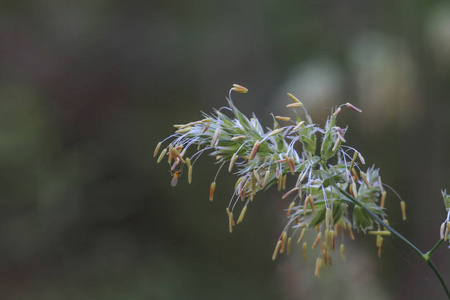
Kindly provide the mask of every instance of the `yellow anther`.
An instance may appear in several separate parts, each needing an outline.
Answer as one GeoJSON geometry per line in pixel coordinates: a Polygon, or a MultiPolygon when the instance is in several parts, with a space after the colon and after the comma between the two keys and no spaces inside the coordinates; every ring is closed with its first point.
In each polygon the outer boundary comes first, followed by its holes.
{"type": "Polygon", "coordinates": [[[287,93],[287,94],[294,103],[297,103],[303,105],[301,101],[299,100],[294,96],[290,93],[287,93]]]}
{"type": "Polygon", "coordinates": [[[280,253],[284,253],[285,248],[287,239],[287,232],[285,231],[283,231],[282,236],[281,244],[280,253]]]}
{"type": "Polygon", "coordinates": [[[247,93],[248,91],[248,89],[242,86],[237,84],[233,84],[233,86],[232,90],[240,93],[247,93]]]}
{"type": "Polygon", "coordinates": [[[292,108],[301,107],[304,105],[301,103],[294,103],[286,105],[287,108],[292,108]]]}
{"type": "Polygon", "coordinates": [[[320,273],[323,262],[323,261],[321,258],[317,258],[316,261],[315,272],[315,276],[319,278],[320,278],[320,273]]]}
{"type": "Polygon", "coordinates": [[[281,247],[281,243],[282,243],[280,239],[277,243],[275,248],[274,251],[272,258],[272,260],[275,260],[279,251],[280,247],[281,247]]]}
{"type": "Polygon", "coordinates": [[[157,157],[156,156],[159,151],[160,147],[162,143],[160,142],[159,142],[156,147],[154,151],[153,157],[157,157]]]}
{"type": "Polygon", "coordinates": [[[404,201],[403,200],[400,202],[402,215],[402,220],[405,221],[407,219],[406,214],[406,206],[404,201]]]}
{"type": "Polygon", "coordinates": [[[340,251],[342,260],[345,261],[346,259],[345,252],[345,248],[344,244],[341,244],[340,247],[340,251]]]}
{"type": "Polygon", "coordinates": [[[304,242],[302,246],[303,254],[303,260],[306,261],[307,257],[307,242],[304,242]]]}
{"type": "Polygon", "coordinates": [[[163,158],[166,154],[167,153],[167,149],[165,149],[167,148],[163,149],[158,158],[157,163],[160,163],[163,158]]]}
{"type": "Polygon", "coordinates": [[[303,228],[300,235],[299,239],[297,240],[297,244],[299,244],[303,237],[305,233],[306,229],[307,228],[303,228]]]}
{"type": "Polygon", "coordinates": [[[213,182],[210,187],[209,200],[212,201],[213,201],[214,192],[216,187],[216,182],[213,182]]]}
{"type": "Polygon", "coordinates": [[[275,116],[276,119],[282,121],[289,121],[290,119],[290,117],[280,116],[275,116]]]}
{"type": "Polygon", "coordinates": [[[260,147],[261,144],[260,141],[257,140],[254,145],[251,152],[249,159],[249,160],[253,160],[260,147]]]}
{"type": "Polygon", "coordinates": [[[380,204],[381,205],[379,206],[384,207],[385,203],[386,195],[386,191],[384,191],[383,190],[381,199],[380,204]]]}
{"type": "Polygon", "coordinates": [[[245,205],[242,210],[239,216],[237,223],[238,224],[242,222],[244,217],[247,210],[247,205],[245,205]]]}

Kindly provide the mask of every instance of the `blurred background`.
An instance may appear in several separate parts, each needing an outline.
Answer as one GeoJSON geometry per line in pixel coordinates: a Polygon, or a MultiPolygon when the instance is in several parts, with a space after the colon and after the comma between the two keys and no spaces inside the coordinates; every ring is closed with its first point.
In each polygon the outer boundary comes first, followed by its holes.
{"type": "MultiPolygon", "coordinates": [[[[208,200],[209,186],[218,167],[207,155],[197,162],[192,186],[183,175],[175,189],[170,186],[171,177],[165,162],[158,165],[152,155],[156,144],[174,131],[172,125],[201,119],[200,111],[209,112],[226,104],[225,97],[234,82],[250,88],[248,94],[234,96],[235,103],[247,114],[254,112],[267,127],[271,125],[270,113],[293,116],[284,107],[290,102],[285,93],[291,92],[304,102],[315,122],[323,125],[331,107],[348,101],[363,109],[363,115],[343,110],[339,120],[341,127],[349,126],[346,143],[362,151],[368,165],[380,166],[382,178],[406,200],[408,219],[402,223],[399,203],[390,192],[387,201],[391,225],[426,252],[439,238],[439,227],[446,217],[440,190],[450,187],[450,11],[448,1],[177,1],[1,1],[0,19],[0,299],[363,299],[446,299],[435,274],[411,250],[392,237],[385,238],[382,258],[378,258],[374,237],[358,234],[355,241],[346,240],[347,261],[343,264],[336,252],[333,268],[325,268],[320,279],[314,278],[315,253],[303,263],[300,247],[293,247],[290,257],[282,256],[272,263],[272,252],[285,222],[283,210],[290,204],[276,190],[258,194],[249,208],[244,222],[229,235],[225,208],[232,194],[233,177],[222,172],[212,204],[208,200]]],[[[450,285],[450,251],[443,244],[433,257],[445,280],[450,285]]]]}

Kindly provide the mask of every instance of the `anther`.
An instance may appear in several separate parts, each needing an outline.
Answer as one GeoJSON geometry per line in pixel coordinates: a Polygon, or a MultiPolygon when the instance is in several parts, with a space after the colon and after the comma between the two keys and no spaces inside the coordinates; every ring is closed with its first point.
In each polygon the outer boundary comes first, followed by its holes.
{"type": "Polygon", "coordinates": [[[165,149],[167,148],[163,149],[158,158],[157,163],[160,163],[163,158],[166,154],[167,153],[167,149],[165,149]]]}
{"type": "Polygon", "coordinates": [[[272,258],[272,260],[275,260],[280,249],[282,241],[281,243],[281,241],[280,239],[277,243],[275,248],[274,251],[272,258]]]}
{"type": "Polygon", "coordinates": [[[210,187],[209,200],[212,201],[213,201],[214,192],[216,187],[216,182],[213,182],[210,187]]]}
{"type": "Polygon", "coordinates": [[[317,258],[316,261],[315,272],[315,276],[319,278],[320,278],[320,273],[323,262],[323,261],[321,258],[317,258]]]}
{"type": "Polygon", "coordinates": [[[248,91],[248,89],[242,86],[237,84],[233,84],[233,88],[231,90],[235,91],[239,93],[247,93],[248,91]]]}
{"type": "Polygon", "coordinates": [[[289,217],[293,208],[295,205],[295,201],[292,201],[288,209],[287,213],[287,217],[289,217]]]}
{"type": "Polygon", "coordinates": [[[290,254],[290,250],[291,242],[292,238],[290,236],[287,241],[286,250],[286,255],[289,255],[290,254]]]}
{"type": "Polygon", "coordinates": [[[346,105],[347,107],[359,113],[360,113],[363,111],[350,103],[347,102],[346,105]]]}
{"type": "Polygon", "coordinates": [[[286,128],[284,126],[283,128],[279,128],[274,130],[270,133],[269,133],[268,137],[270,137],[277,134],[281,132],[286,128]]]}
{"type": "Polygon", "coordinates": [[[312,249],[314,249],[317,245],[319,242],[319,240],[322,245],[322,235],[320,231],[317,235],[315,240],[312,246],[312,249]]]}
{"type": "Polygon", "coordinates": [[[292,108],[301,107],[304,105],[300,103],[293,103],[291,104],[286,105],[286,108],[292,108]]]}
{"type": "Polygon", "coordinates": [[[383,190],[381,199],[380,204],[381,205],[379,206],[384,207],[385,203],[386,195],[386,191],[384,191],[383,190]]]}
{"type": "Polygon", "coordinates": [[[260,147],[261,143],[257,140],[254,145],[251,152],[249,159],[249,160],[253,160],[260,147]]]}
{"type": "Polygon", "coordinates": [[[402,220],[405,221],[407,219],[406,214],[406,206],[404,201],[403,200],[400,202],[402,215],[402,220]]]}
{"type": "Polygon", "coordinates": [[[297,244],[299,244],[303,237],[306,231],[306,228],[303,228],[300,235],[299,239],[297,240],[297,244]]]}
{"type": "Polygon", "coordinates": [[[304,242],[302,246],[303,254],[303,260],[306,261],[307,257],[307,242],[304,242]]]}
{"type": "Polygon", "coordinates": [[[247,205],[245,205],[242,210],[239,216],[237,223],[238,224],[242,222],[244,217],[247,210],[247,205]]]}
{"type": "Polygon", "coordinates": [[[292,189],[285,193],[282,197],[282,199],[284,199],[297,190],[298,190],[298,187],[296,187],[292,189]]]}
{"type": "Polygon", "coordinates": [[[279,116],[275,116],[276,119],[282,121],[289,121],[290,119],[290,117],[279,116]]]}
{"type": "Polygon", "coordinates": [[[297,103],[303,105],[301,101],[299,100],[294,96],[290,93],[287,93],[287,94],[294,103],[297,103]]]}
{"type": "Polygon", "coordinates": [[[160,142],[159,142],[156,147],[154,151],[153,157],[157,157],[156,156],[159,151],[160,147],[162,143],[160,142]]]}
{"type": "Polygon", "coordinates": [[[285,231],[283,231],[282,236],[281,244],[280,253],[284,253],[285,248],[287,239],[287,232],[285,231]]]}
{"type": "Polygon", "coordinates": [[[342,260],[345,261],[346,259],[345,252],[345,248],[344,244],[341,244],[340,247],[340,251],[342,260]]]}

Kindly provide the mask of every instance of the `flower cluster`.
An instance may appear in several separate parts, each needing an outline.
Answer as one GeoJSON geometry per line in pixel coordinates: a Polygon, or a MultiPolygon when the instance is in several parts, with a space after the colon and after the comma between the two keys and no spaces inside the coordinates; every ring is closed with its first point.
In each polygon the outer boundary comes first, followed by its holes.
{"type": "MultiPolygon", "coordinates": [[[[319,253],[316,263],[316,276],[320,276],[320,269],[327,264],[331,265],[331,254],[335,249],[336,239],[347,233],[353,239],[352,228],[377,236],[377,246],[381,255],[383,236],[391,234],[377,222],[367,211],[371,212],[387,222],[385,207],[386,191],[379,175],[379,170],[372,166],[363,171],[364,159],[360,152],[353,148],[345,145],[345,134],[347,130],[336,125],[336,119],[342,108],[347,108],[360,113],[360,109],[349,103],[345,103],[333,110],[323,128],[315,124],[301,102],[291,94],[287,94],[292,101],[286,108],[293,108],[296,118],[281,116],[273,116],[273,127],[265,130],[255,116],[248,118],[237,109],[231,98],[232,91],[246,93],[247,89],[239,85],[233,85],[228,98],[228,107],[223,107],[197,121],[175,126],[176,133],[159,143],[154,152],[154,157],[158,156],[158,162],[167,157],[173,176],[171,185],[176,185],[180,173],[186,164],[188,171],[188,180],[191,184],[193,166],[202,153],[210,151],[220,165],[218,173],[228,163],[228,170],[238,177],[227,210],[229,229],[231,233],[234,226],[242,222],[248,206],[254,199],[257,192],[276,185],[279,191],[285,190],[288,175],[294,177],[295,185],[284,193],[282,199],[292,199],[286,211],[287,223],[281,234],[274,251],[273,260],[280,253],[289,254],[292,238],[300,244],[307,229],[317,230],[317,236],[311,247],[319,249],[319,253]],[[360,205],[356,205],[341,192],[346,190],[360,205]],[[168,140],[172,142],[158,155],[161,145],[168,140]],[[196,148],[195,153],[188,158],[185,153],[191,148],[196,148]],[[240,205],[242,207],[235,222],[235,213],[240,205]]],[[[209,199],[213,201],[217,175],[210,187],[209,199]]],[[[309,245],[304,241],[302,245],[304,259],[309,245]]],[[[340,247],[341,257],[345,260],[344,246],[342,241],[340,247]]],[[[405,220],[405,203],[401,201],[402,214],[405,220]]]]}

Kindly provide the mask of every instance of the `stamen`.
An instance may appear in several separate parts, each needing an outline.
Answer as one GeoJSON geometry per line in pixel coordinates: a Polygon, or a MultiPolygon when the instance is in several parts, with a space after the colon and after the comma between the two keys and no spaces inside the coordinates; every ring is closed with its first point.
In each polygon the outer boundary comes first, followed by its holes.
{"type": "Polygon", "coordinates": [[[307,257],[307,242],[304,242],[302,246],[303,254],[303,260],[306,261],[307,257]]]}
{"type": "Polygon", "coordinates": [[[381,199],[380,204],[381,205],[379,206],[384,207],[385,203],[386,195],[386,191],[384,191],[383,190],[381,199]]]}
{"type": "Polygon", "coordinates": [[[247,210],[247,205],[245,205],[242,210],[239,216],[237,223],[238,224],[242,222],[244,217],[247,210]]]}
{"type": "Polygon", "coordinates": [[[202,134],[203,134],[209,129],[210,125],[210,123],[207,123],[201,133],[202,134]]]}
{"type": "Polygon", "coordinates": [[[347,107],[359,113],[363,112],[362,111],[362,110],[351,104],[347,102],[346,105],[347,107]]]}
{"type": "Polygon", "coordinates": [[[340,138],[336,139],[335,143],[332,149],[333,152],[336,152],[340,144],[341,140],[339,139],[340,138]]]}
{"type": "Polygon", "coordinates": [[[331,115],[336,116],[337,116],[340,111],[341,111],[341,107],[338,107],[334,113],[331,115]]]}
{"type": "Polygon", "coordinates": [[[278,253],[281,246],[282,241],[280,239],[277,243],[275,248],[274,251],[272,258],[273,262],[276,258],[278,253]]]}
{"type": "Polygon", "coordinates": [[[303,237],[306,231],[306,228],[303,228],[300,235],[299,239],[297,240],[297,244],[299,244],[303,237]]]}
{"type": "Polygon", "coordinates": [[[286,129],[284,126],[283,128],[279,128],[274,130],[270,133],[269,133],[268,137],[270,137],[279,133],[286,129]]]}
{"type": "Polygon", "coordinates": [[[266,171],[265,174],[262,186],[263,189],[266,185],[267,184],[270,173],[270,171],[266,171]]]}
{"type": "Polygon", "coordinates": [[[286,105],[286,108],[292,108],[301,107],[304,105],[301,103],[294,103],[286,105]]]}
{"type": "Polygon", "coordinates": [[[403,200],[400,202],[402,215],[402,220],[405,221],[407,219],[406,214],[406,206],[404,201],[403,200]]]}
{"type": "Polygon", "coordinates": [[[368,189],[371,189],[371,187],[367,179],[367,178],[366,174],[362,171],[360,171],[361,178],[362,178],[368,189]]]}
{"type": "Polygon", "coordinates": [[[218,127],[215,132],[211,141],[211,147],[216,147],[219,141],[219,138],[221,133],[221,129],[218,127]]]}
{"type": "Polygon", "coordinates": [[[281,244],[280,253],[284,253],[286,243],[287,239],[287,232],[285,231],[283,231],[282,236],[281,244]]]}
{"type": "Polygon", "coordinates": [[[287,213],[287,217],[289,217],[293,208],[295,205],[295,201],[291,202],[291,203],[288,209],[287,213]]]}
{"type": "Polygon", "coordinates": [[[163,149],[158,158],[157,163],[160,163],[163,158],[166,154],[167,153],[167,149],[165,149],[167,148],[163,149]]]}
{"type": "Polygon", "coordinates": [[[192,182],[192,176],[193,168],[194,167],[190,166],[188,168],[188,183],[191,184],[192,182]]]}
{"type": "Polygon", "coordinates": [[[344,244],[341,244],[340,247],[340,251],[342,260],[345,261],[346,261],[345,251],[345,247],[344,244]]]}
{"type": "Polygon", "coordinates": [[[261,144],[261,143],[257,140],[254,145],[251,152],[249,159],[249,160],[253,160],[256,155],[256,154],[258,151],[261,144]]]}
{"type": "Polygon", "coordinates": [[[294,96],[290,93],[287,93],[287,94],[294,103],[297,103],[303,105],[301,101],[299,100],[294,96]]]}
{"type": "Polygon", "coordinates": [[[159,151],[160,147],[162,143],[163,142],[159,142],[156,147],[154,151],[153,157],[157,157],[156,156],[159,151]]]}
{"type": "Polygon", "coordinates": [[[290,236],[287,241],[286,251],[286,255],[289,255],[290,254],[290,250],[291,242],[292,238],[290,236]]]}
{"type": "Polygon", "coordinates": [[[290,117],[279,116],[275,116],[275,118],[281,121],[289,121],[290,119],[290,117]]]}
{"type": "Polygon", "coordinates": [[[315,276],[318,278],[320,278],[321,266],[322,268],[323,260],[321,258],[317,258],[316,261],[315,272],[315,276]]]}
{"type": "Polygon", "coordinates": [[[362,154],[358,152],[358,156],[362,164],[365,164],[365,161],[362,155],[360,155],[362,154]]]}
{"type": "Polygon", "coordinates": [[[215,181],[211,184],[210,189],[209,200],[212,201],[213,201],[214,192],[216,187],[216,183],[215,181]]]}
{"type": "Polygon", "coordinates": [[[378,230],[376,231],[368,231],[368,234],[371,235],[376,235],[387,236],[391,235],[391,232],[386,230],[380,231],[382,230],[378,230]]]}
{"type": "Polygon", "coordinates": [[[233,219],[233,212],[230,212],[229,217],[229,231],[231,234],[233,230],[233,226],[235,225],[235,223],[233,219]]]}
{"type": "Polygon", "coordinates": [[[292,131],[296,131],[297,130],[302,126],[304,125],[305,121],[302,121],[298,123],[292,130],[292,131]]]}
{"type": "Polygon", "coordinates": [[[237,140],[244,139],[247,137],[243,135],[238,135],[240,136],[236,136],[232,138],[231,137],[231,141],[236,141],[237,140]]]}
{"type": "Polygon", "coordinates": [[[297,190],[298,190],[298,187],[296,187],[292,189],[285,193],[282,197],[282,199],[284,199],[297,190]]]}
{"type": "Polygon", "coordinates": [[[317,235],[315,240],[312,246],[312,249],[314,249],[317,245],[319,242],[319,240],[322,245],[322,235],[320,231],[317,235]]]}
{"type": "Polygon", "coordinates": [[[233,168],[235,162],[238,156],[235,154],[233,154],[232,159],[231,157],[228,171],[231,172],[233,168]]]}
{"type": "Polygon", "coordinates": [[[248,91],[248,89],[242,86],[237,84],[233,84],[233,88],[230,90],[232,90],[239,93],[247,93],[248,91]]]}

